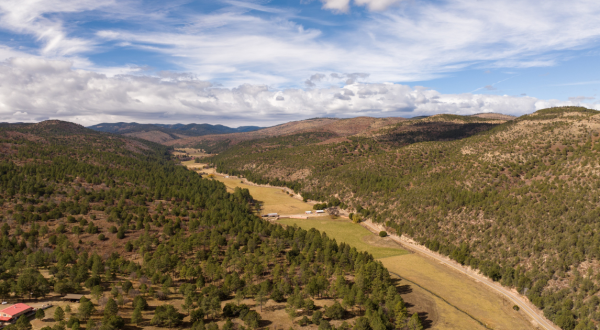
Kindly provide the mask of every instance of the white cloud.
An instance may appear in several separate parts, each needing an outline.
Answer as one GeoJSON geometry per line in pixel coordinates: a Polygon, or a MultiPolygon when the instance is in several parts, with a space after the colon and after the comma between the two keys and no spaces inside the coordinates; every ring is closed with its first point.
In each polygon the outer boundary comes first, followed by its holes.
{"type": "MultiPolygon", "coordinates": [[[[400,3],[403,0],[354,0],[354,4],[358,6],[365,6],[371,11],[380,11],[384,10],[393,5],[400,3]]],[[[331,10],[335,12],[346,13],[350,10],[350,0],[321,0],[323,3],[323,9],[331,10]]]]}
{"type": "Polygon", "coordinates": [[[332,10],[335,12],[344,12],[342,13],[348,12],[349,8],[350,0],[321,0],[323,3],[323,9],[327,9],[332,10]]]}
{"type": "Polygon", "coordinates": [[[380,11],[384,10],[393,5],[400,3],[403,0],[354,0],[354,4],[361,6],[367,6],[369,10],[374,11],[380,11]]]}
{"type": "Polygon", "coordinates": [[[4,0],[0,2],[0,28],[22,34],[27,34],[35,36],[38,42],[42,42],[42,46],[39,52],[42,55],[50,57],[57,57],[77,54],[91,50],[94,43],[89,40],[81,38],[69,37],[67,31],[61,18],[53,15],[54,14],[75,13],[90,10],[100,9],[115,4],[115,0],[58,0],[50,1],[28,0],[4,0]]]}
{"type": "Polygon", "coordinates": [[[208,82],[195,79],[193,75],[172,74],[165,72],[155,77],[125,75],[109,76],[89,71],[73,69],[71,61],[50,61],[37,58],[14,58],[0,64],[0,121],[36,121],[52,118],[67,120],[89,125],[104,122],[127,121],[173,123],[207,122],[233,125],[271,125],[292,120],[321,116],[348,117],[366,115],[375,117],[430,115],[439,113],[472,114],[483,112],[498,112],[518,115],[532,112],[541,108],[560,105],[582,105],[600,109],[600,103],[583,103],[578,98],[565,102],[554,100],[539,100],[535,98],[494,95],[460,94],[443,94],[431,89],[388,83],[367,84],[358,82],[341,88],[333,87],[305,90],[298,89],[272,90],[266,86],[245,84],[234,88],[217,87],[208,82]]]}

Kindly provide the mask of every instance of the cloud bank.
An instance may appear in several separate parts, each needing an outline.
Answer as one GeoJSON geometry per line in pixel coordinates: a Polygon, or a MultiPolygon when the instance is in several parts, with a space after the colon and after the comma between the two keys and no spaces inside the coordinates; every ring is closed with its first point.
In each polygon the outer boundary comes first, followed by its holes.
{"type": "MultiPolygon", "coordinates": [[[[54,61],[35,58],[14,58],[0,64],[0,121],[13,122],[33,122],[49,119],[61,119],[88,125],[104,122],[133,121],[151,123],[204,123],[220,123],[234,126],[243,125],[271,125],[292,120],[323,116],[338,117],[371,116],[380,117],[397,116],[408,117],[441,113],[470,114],[485,112],[496,112],[519,115],[550,106],[567,105],[583,105],[600,110],[600,103],[582,103],[590,98],[574,98],[569,101],[541,100],[531,97],[467,94],[442,94],[434,90],[391,83],[375,83],[371,84],[356,82],[340,87],[274,90],[264,85],[244,84],[234,88],[224,88],[196,78],[190,74],[178,74],[166,72],[159,76],[116,75],[112,77],[86,70],[74,69],[70,61],[54,61]]],[[[318,74],[312,80],[324,79],[326,74],[318,74]]],[[[333,74],[343,79],[350,74],[333,74]]]]}

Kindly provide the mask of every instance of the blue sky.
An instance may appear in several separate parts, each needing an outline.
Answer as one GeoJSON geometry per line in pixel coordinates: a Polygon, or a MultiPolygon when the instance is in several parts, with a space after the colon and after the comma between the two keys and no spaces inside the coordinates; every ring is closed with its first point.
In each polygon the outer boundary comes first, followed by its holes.
{"type": "Polygon", "coordinates": [[[468,114],[493,111],[520,115],[548,106],[579,105],[600,109],[597,92],[600,85],[600,8],[596,1],[565,1],[501,0],[490,2],[471,0],[428,1],[424,0],[300,0],[277,1],[255,0],[201,1],[71,0],[5,0],[0,3],[0,91],[0,121],[34,121],[57,118],[90,124],[106,121],[171,122],[206,122],[232,125],[269,124],[318,116],[350,117],[360,115],[405,117],[443,113],[468,114]]]}

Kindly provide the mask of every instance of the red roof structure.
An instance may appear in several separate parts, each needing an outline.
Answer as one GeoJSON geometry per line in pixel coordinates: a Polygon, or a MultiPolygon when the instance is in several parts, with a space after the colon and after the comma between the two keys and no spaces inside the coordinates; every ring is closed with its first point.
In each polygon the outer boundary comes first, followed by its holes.
{"type": "Polygon", "coordinates": [[[0,310],[0,321],[9,321],[17,316],[21,316],[20,315],[32,310],[34,309],[30,306],[22,303],[18,303],[18,304],[13,305],[6,308],[2,310],[0,310]]]}

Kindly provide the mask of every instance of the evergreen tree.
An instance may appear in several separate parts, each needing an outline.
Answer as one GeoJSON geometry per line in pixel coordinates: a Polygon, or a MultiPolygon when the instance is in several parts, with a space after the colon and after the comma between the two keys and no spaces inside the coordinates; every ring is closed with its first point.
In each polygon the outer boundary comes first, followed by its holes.
{"type": "Polygon", "coordinates": [[[53,317],[55,321],[58,322],[63,321],[65,317],[65,313],[63,309],[59,306],[55,309],[53,317]]]}
{"type": "Polygon", "coordinates": [[[21,315],[15,324],[17,330],[31,330],[32,328],[32,326],[29,320],[25,315],[21,315]]]}
{"type": "Polygon", "coordinates": [[[112,315],[117,315],[118,311],[118,307],[117,304],[113,298],[109,298],[104,309],[104,313],[103,313],[105,317],[114,316],[112,315]]]}
{"type": "Polygon", "coordinates": [[[45,317],[45,311],[43,309],[39,308],[38,308],[35,314],[35,318],[39,320],[43,320],[45,317]]]}
{"type": "Polygon", "coordinates": [[[417,313],[414,313],[409,320],[407,324],[408,329],[411,330],[423,330],[423,327],[417,313]]]}
{"type": "Polygon", "coordinates": [[[142,313],[140,308],[135,308],[132,315],[131,319],[131,323],[134,324],[139,325],[143,322],[142,313]]]}

